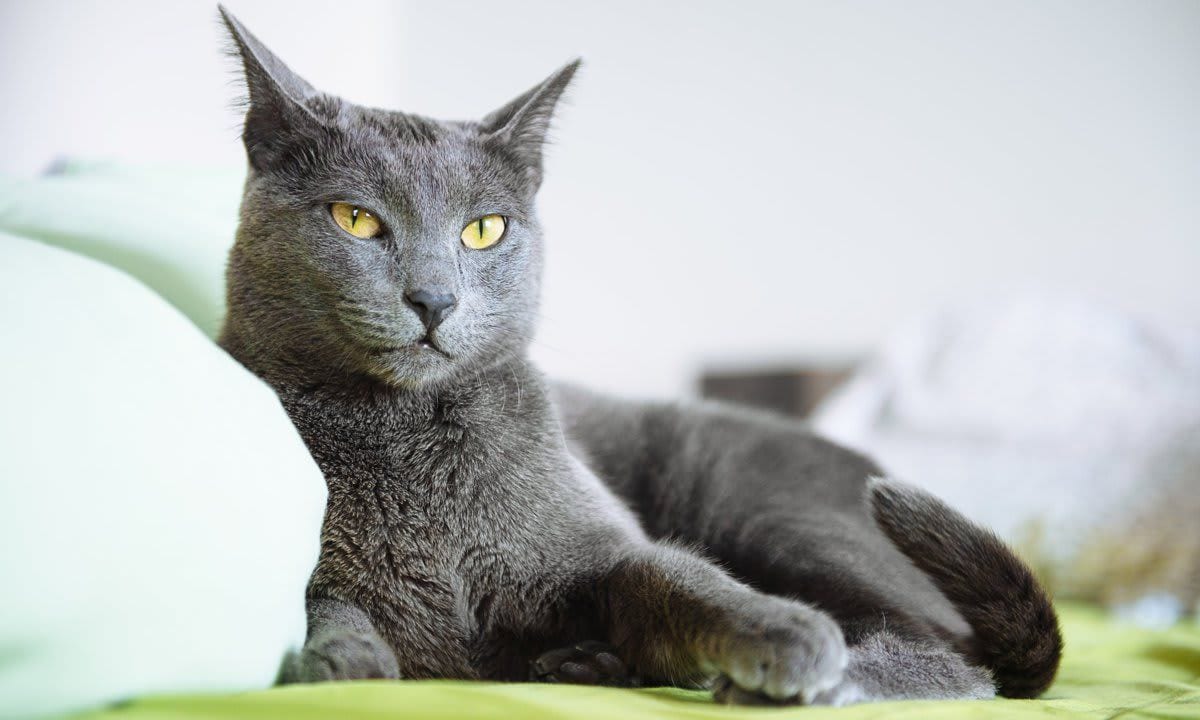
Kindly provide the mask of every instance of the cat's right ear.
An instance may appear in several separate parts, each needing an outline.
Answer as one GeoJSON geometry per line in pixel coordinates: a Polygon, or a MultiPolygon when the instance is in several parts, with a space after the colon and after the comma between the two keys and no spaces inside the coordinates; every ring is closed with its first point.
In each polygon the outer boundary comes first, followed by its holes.
{"type": "Polygon", "coordinates": [[[534,190],[541,182],[543,149],[553,113],[556,107],[579,67],[582,60],[576,59],[563,67],[539,84],[498,110],[485,117],[480,123],[486,142],[494,144],[505,149],[509,155],[522,165],[534,190]]]}
{"type": "Polygon", "coordinates": [[[242,135],[250,163],[257,170],[262,171],[271,167],[288,147],[302,136],[319,131],[322,123],[305,104],[308,99],[317,94],[311,85],[291,70],[251,33],[224,6],[218,5],[221,18],[229,33],[232,43],[230,51],[242,64],[247,92],[247,108],[242,135]]]}

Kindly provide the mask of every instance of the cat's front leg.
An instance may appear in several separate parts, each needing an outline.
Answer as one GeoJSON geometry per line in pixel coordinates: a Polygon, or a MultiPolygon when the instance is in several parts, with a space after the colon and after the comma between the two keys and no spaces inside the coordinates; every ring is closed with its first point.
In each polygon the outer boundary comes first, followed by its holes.
{"type": "Polygon", "coordinates": [[[308,602],[308,636],[304,646],[299,652],[291,652],[285,659],[278,678],[279,684],[364,679],[395,679],[400,677],[396,655],[374,627],[367,613],[355,605],[337,600],[310,598],[308,602]]]}
{"type": "Polygon", "coordinates": [[[759,593],[729,577],[714,565],[688,551],[665,544],[638,545],[615,563],[603,584],[611,640],[636,674],[677,684],[707,685],[724,676],[748,695],[761,696],[775,702],[809,702],[841,681],[849,657],[841,630],[831,616],[808,605],[779,597],[759,593]]]}

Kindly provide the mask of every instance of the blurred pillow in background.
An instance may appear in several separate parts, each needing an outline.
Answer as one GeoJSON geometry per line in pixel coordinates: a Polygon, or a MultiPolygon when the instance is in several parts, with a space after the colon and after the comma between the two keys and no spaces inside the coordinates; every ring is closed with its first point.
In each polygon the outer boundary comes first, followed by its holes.
{"type": "Polygon", "coordinates": [[[1200,332],[1190,327],[1169,327],[1075,300],[1029,296],[998,303],[965,306],[916,321],[901,330],[844,386],[818,407],[812,424],[820,433],[871,454],[897,476],[925,486],[1016,545],[1058,594],[1102,601],[1149,622],[1167,622],[1195,607],[1200,593],[1200,437],[1200,332]]]}
{"type": "Polygon", "coordinates": [[[272,390],[206,338],[191,322],[140,283],[116,269],[66,251],[0,232],[0,398],[0,579],[0,718],[59,713],[149,693],[243,690],[271,685],[284,653],[305,639],[305,585],[316,560],[326,491],[322,476],[272,390]]]}
{"type": "Polygon", "coordinates": [[[65,160],[44,176],[33,178],[0,178],[0,230],[61,247],[121,269],[150,287],[198,325],[210,337],[216,336],[224,315],[224,271],[228,251],[233,241],[245,172],[241,169],[156,166],[85,160],[65,160]]]}

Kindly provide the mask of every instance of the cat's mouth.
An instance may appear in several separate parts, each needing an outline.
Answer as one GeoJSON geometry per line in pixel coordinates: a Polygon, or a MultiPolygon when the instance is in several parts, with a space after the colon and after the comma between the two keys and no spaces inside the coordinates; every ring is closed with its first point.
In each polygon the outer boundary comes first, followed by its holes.
{"type": "Polygon", "coordinates": [[[449,354],[444,351],[431,336],[427,334],[415,343],[416,347],[421,351],[435,352],[449,358],[449,354]]]}
{"type": "Polygon", "coordinates": [[[374,355],[389,355],[401,353],[426,355],[431,353],[438,354],[448,359],[452,357],[431,337],[427,335],[415,342],[406,344],[370,348],[374,355]]]}

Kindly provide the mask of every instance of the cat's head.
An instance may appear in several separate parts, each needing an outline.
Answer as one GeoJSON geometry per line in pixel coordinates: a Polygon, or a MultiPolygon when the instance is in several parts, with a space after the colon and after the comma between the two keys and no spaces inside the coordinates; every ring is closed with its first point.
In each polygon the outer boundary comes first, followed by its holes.
{"type": "Polygon", "coordinates": [[[521,355],[535,328],[542,262],[541,236],[533,202],[542,177],[542,149],[552,112],[579,64],[573,62],[508,104],[478,121],[450,122],[358,106],[315,90],[289,69],[223,8],[221,13],[245,72],[248,100],[243,136],[250,165],[237,237],[228,266],[228,315],[221,342],[256,371],[276,374],[289,368],[303,376],[365,376],[403,387],[424,387],[521,355]]]}

